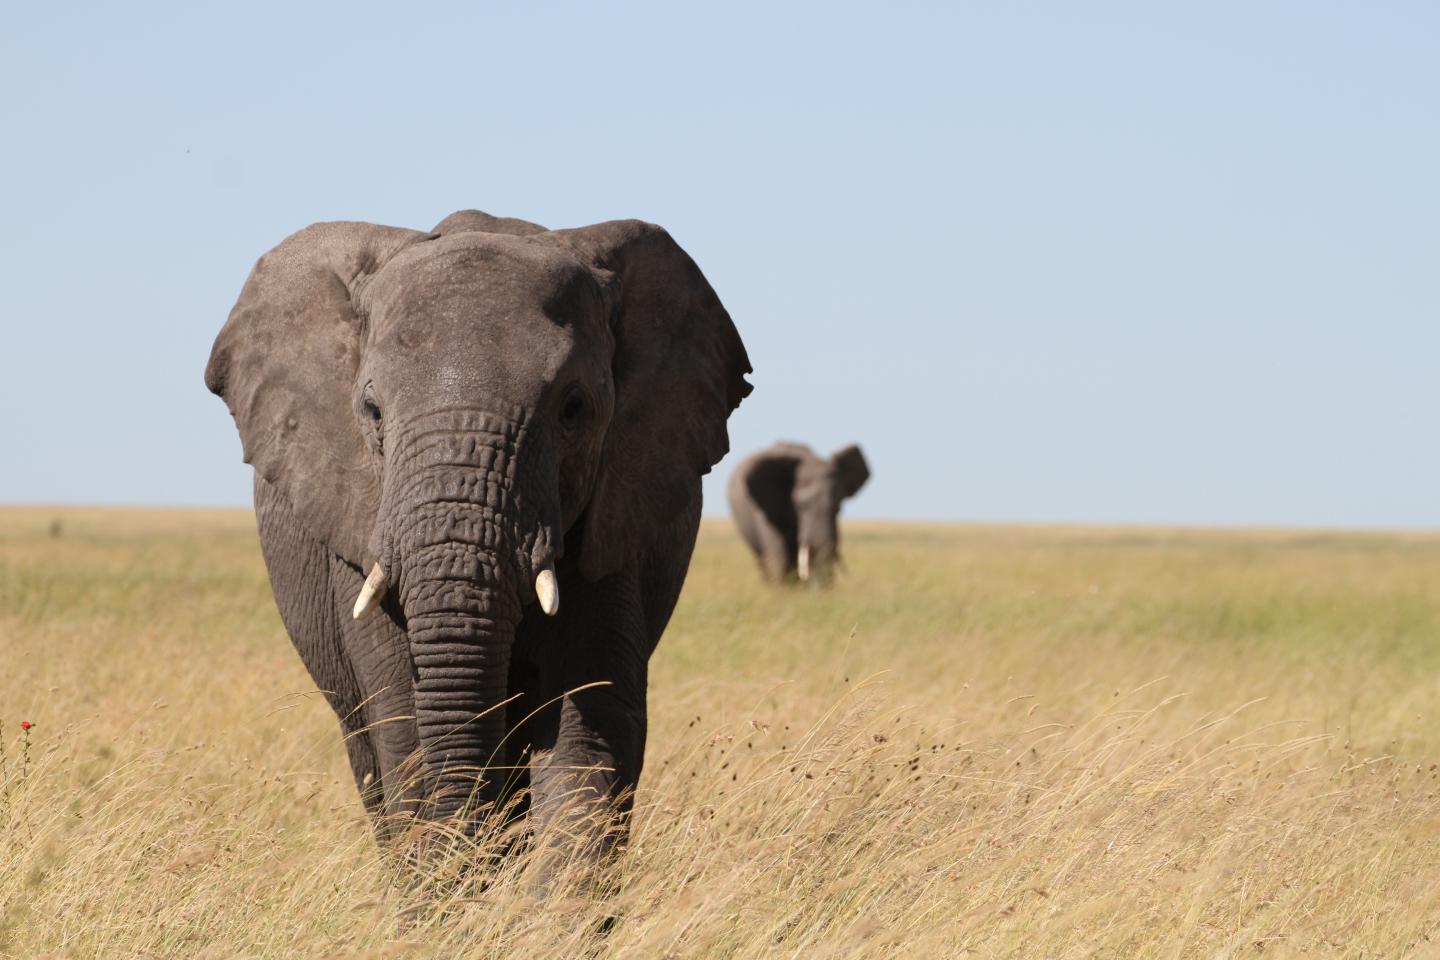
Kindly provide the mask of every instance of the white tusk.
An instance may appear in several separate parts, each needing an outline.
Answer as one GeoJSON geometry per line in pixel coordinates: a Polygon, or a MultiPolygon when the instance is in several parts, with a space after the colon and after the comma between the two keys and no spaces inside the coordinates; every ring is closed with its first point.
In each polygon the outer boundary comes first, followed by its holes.
{"type": "Polygon", "coordinates": [[[799,548],[798,561],[798,574],[799,578],[802,582],[808,580],[810,571],[810,549],[808,545],[803,545],[799,548]]]}
{"type": "Polygon", "coordinates": [[[547,616],[554,616],[559,610],[559,590],[557,578],[553,569],[548,566],[537,575],[535,583],[535,588],[540,607],[547,616]]]}
{"type": "Polygon", "coordinates": [[[379,605],[379,601],[383,598],[387,588],[386,577],[382,567],[377,561],[368,575],[356,600],[353,610],[353,619],[358,620],[365,618],[379,605]]]}

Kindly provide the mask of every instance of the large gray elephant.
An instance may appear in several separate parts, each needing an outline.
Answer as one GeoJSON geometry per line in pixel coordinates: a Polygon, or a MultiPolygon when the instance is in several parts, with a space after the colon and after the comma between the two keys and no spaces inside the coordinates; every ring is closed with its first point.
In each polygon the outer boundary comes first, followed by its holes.
{"type": "Polygon", "coordinates": [[[741,535],[757,557],[765,575],[776,582],[785,582],[794,577],[823,585],[830,584],[839,554],[838,516],[844,500],[855,495],[871,474],[859,446],[849,445],[826,459],[798,443],[780,442],[745,459],[732,473],[727,490],[732,516],[741,535]]]}
{"type": "Polygon", "coordinates": [[[662,228],[638,221],[618,221],[562,231],[467,209],[427,232],[356,222],[315,223],[260,257],[213,347],[205,383],[229,405],[254,474],[254,495],[263,554],[281,617],[308,670],[339,716],[356,782],[383,836],[398,819],[449,820],[469,827],[502,800],[529,814],[532,830],[616,803],[622,821],[641,770],[646,734],[647,664],[676,603],[690,560],[701,510],[701,478],[728,450],[727,417],[750,391],[748,357],[731,319],[698,267],[662,228]]]}

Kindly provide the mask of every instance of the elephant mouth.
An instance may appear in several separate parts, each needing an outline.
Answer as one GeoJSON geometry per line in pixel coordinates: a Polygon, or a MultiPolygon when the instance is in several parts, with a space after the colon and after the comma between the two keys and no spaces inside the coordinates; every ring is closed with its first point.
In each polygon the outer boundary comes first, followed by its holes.
{"type": "MultiPolygon", "coordinates": [[[[389,589],[389,578],[379,561],[373,564],[352,609],[352,618],[356,620],[366,619],[377,610],[389,589]]],[[[538,605],[544,614],[553,617],[558,613],[560,600],[558,580],[552,563],[541,569],[535,577],[534,589],[538,605]]]]}

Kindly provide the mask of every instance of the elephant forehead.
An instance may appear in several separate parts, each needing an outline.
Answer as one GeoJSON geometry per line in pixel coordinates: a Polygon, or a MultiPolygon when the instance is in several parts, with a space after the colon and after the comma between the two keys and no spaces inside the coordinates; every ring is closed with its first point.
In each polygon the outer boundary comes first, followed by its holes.
{"type": "Polygon", "coordinates": [[[388,263],[360,294],[368,330],[367,370],[387,381],[395,399],[415,395],[416,401],[464,403],[478,395],[504,396],[514,403],[530,403],[563,372],[607,368],[612,348],[599,283],[587,266],[559,252],[516,238],[466,234],[427,242],[388,263]]]}
{"type": "Polygon", "coordinates": [[[835,474],[834,464],[812,454],[798,459],[796,470],[797,483],[822,483],[827,482],[833,478],[835,474]]]}
{"type": "Polygon", "coordinates": [[[797,466],[795,478],[795,496],[798,501],[833,500],[835,473],[834,466],[822,459],[802,460],[797,466]]]}
{"type": "MultiPolygon", "coordinates": [[[[360,302],[375,335],[382,338],[402,329],[415,339],[433,335],[442,339],[469,334],[482,327],[538,327],[532,333],[543,337],[547,328],[581,327],[602,317],[603,299],[599,281],[586,265],[562,250],[521,237],[468,233],[421,242],[395,258],[368,283],[360,302]]],[[[555,336],[548,338],[560,343],[569,337],[555,336]]]]}

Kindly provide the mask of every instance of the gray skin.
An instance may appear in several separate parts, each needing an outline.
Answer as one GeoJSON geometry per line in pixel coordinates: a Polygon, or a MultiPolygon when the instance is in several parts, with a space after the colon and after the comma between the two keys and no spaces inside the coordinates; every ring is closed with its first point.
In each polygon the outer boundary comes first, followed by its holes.
{"type": "Polygon", "coordinates": [[[824,459],[798,443],[780,442],[745,459],[732,473],[727,490],[732,516],[742,537],[756,555],[764,575],[778,583],[801,579],[823,586],[832,583],[836,563],[840,560],[838,518],[843,501],[857,493],[869,477],[869,470],[859,446],[851,445],[824,459]],[[805,551],[807,562],[802,570],[801,551],[805,551]]]}
{"type": "Polygon", "coordinates": [[[426,232],[355,222],[317,223],[293,235],[259,259],[215,344],[204,379],[233,414],[253,477],[263,556],[283,622],[311,675],[339,717],[354,777],[383,837],[411,819],[456,821],[469,830],[496,803],[513,803],[535,831],[585,822],[603,827],[556,831],[607,845],[622,834],[645,746],[647,664],[676,603],[692,554],[701,508],[701,477],[728,451],[727,418],[749,390],[747,354],[728,314],[696,265],[662,228],[634,220],[552,231],[528,222],[461,210],[426,232]],[[380,608],[361,620],[351,615],[366,574],[378,562],[387,576],[380,608]],[[553,564],[560,588],[559,612],[547,618],[537,603],[536,574],[553,564]]]}

